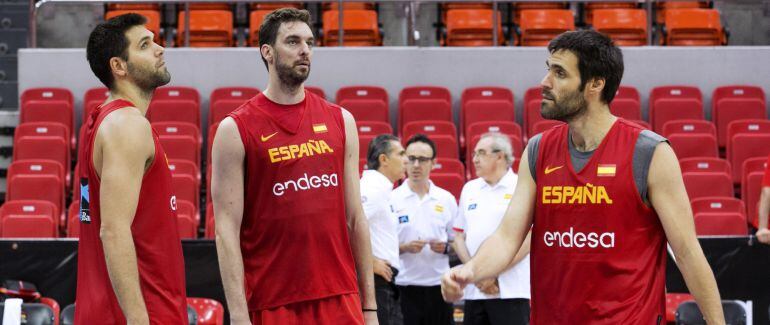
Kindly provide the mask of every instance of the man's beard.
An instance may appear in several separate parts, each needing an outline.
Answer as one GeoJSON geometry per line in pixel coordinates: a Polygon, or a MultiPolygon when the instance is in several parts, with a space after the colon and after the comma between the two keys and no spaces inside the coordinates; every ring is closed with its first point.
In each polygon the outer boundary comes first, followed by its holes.
{"type": "Polygon", "coordinates": [[[287,89],[294,89],[298,88],[301,84],[305,82],[309,75],[310,71],[310,65],[307,66],[307,72],[303,73],[295,70],[296,66],[282,63],[280,56],[276,55],[275,57],[276,61],[276,72],[280,80],[282,85],[287,89]]]}
{"type": "MultiPolygon", "coordinates": [[[[552,100],[548,104],[544,99],[541,105],[541,116],[546,119],[561,121],[567,123],[573,120],[587,111],[587,103],[581,91],[575,91],[568,94],[561,99],[552,100]]],[[[546,96],[549,98],[555,98],[552,96],[546,96]]]]}
{"type": "Polygon", "coordinates": [[[167,69],[163,70],[159,69],[152,71],[149,69],[143,69],[129,62],[128,65],[128,72],[131,77],[138,88],[147,93],[152,93],[157,88],[169,83],[171,77],[170,73],[167,69]]]}

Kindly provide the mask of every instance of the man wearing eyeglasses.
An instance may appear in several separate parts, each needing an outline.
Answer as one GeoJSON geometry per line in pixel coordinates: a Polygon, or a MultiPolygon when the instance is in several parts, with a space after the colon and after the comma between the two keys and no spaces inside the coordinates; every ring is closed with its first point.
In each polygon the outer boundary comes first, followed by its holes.
{"type": "Polygon", "coordinates": [[[407,180],[392,192],[390,202],[398,222],[398,234],[401,271],[396,278],[396,283],[399,289],[401,304],[405,325],[449,325],[452,320],[452,306],[444,301],[441,294],[440,282],[442,274],[449,270],[448,243],[452,240],[453,234],[451,227],[457,208],[456,199],[452,194],[432,183],[429,178],[435,162],[436,151],[434,142],[422,134],[416,134],[406,142],[406,155],[409,162],[407,166],[407,180]]]}
{"type": "MultiPolygon", "coordinates": [[[[453,244],[458,256],[463,263],[467,263],[478,250],[482,243],[496,230],[502,219],[516,187],[517,177],[510,168],[513,162],[512,147],[508,136],[498,133],[486,133],[480,138],[473,152],[473,165],[479,177],[467,183],[462,190],[457,215],[454,221],[455,239],[453,244]]],[[[486,324],[498,325],[503,324],[524,325],[529,323],[530,275],[529,255],[530,238],[528,235],[521,248],[512,262],[498,277],[480,281],[472,285],[466,286],[464,291],[465,307],[463,324],[469,325],[486,324]]]]}

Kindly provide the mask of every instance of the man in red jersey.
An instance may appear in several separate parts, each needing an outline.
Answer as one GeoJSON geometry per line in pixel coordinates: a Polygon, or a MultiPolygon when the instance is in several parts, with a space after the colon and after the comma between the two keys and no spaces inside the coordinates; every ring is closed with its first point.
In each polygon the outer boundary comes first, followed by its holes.
{"type": "Polygon", "coordinates": [[[303,83],[309,75],[314,39],[307,11],[285,8],[268,14],[260,28],[260,52],[268,70],[268,85],[265,91],[242,105],[221,122],[213,143],[212,191],[216,224],[216,242],[221,273],[232,324],[352,324],[377,324],[368,224],[360,201],[358,171],[358,142],[355,121],[349,112],[305,90],[303,83]]]}
{"type": "Polygon", "coordinates": [[[768,216],[770,213],[770,155],[768,157],[761,186],[761,191],[758,210],[758,229],[756,233],[756,236],[759,241],[765,244],[770,244],[770,231],[768,228],[768,216]]]}
{"type": "Polygon", "coordinates": [[[469,262],[446,273],[442,279],[442,288],[445,300],[459,299],[464,285],[495,276],[507,267],[513,259],[531,227],[531,262],[532,324],[661,324],[664,316],[666,243],[670,244],[686,282],[709,324],[721,324],[725,322],[715,281],[696,237],[692,214],[676,156],[664,138],[611,114],[609,107],[622,78],[623,66],[622,53],[607,36],[591,30],[563,33],[549,43],[548,72],[541,83],[543,95],[541,114],[546,118],[567,122],[531,139],[522,158],[518,183],[501,225],[484,243],[469,262]]]}
{"type": "Polygon", "coordinates": [[[93,72],[110,91],[108,100],[90,113],[81,133],[79,157],[81,194],[80,203],[80,229],[75,324],[188,324],[185,294],[184,265],[181,244],[177,230],[176,198],[172,193],[172,179],[163,149],[145,115],[154,90],[170,81],[170,77],[163,60],[164,49],[153,42],[153,34],[144,27],[146,19],[138,14],[125,14],[111,19],[97,26],[90,35],[87,47],[87,58],[93,72]]]}

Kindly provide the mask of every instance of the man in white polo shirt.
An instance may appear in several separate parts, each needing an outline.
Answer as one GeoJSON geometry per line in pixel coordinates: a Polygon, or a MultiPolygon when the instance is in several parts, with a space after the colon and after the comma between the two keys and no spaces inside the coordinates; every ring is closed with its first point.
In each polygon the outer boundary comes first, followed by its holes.
{"type": "Polygon", "coordinates": [[[418,133],[406,142],[406,155],[409,162],[407,166],[408,179],[391,194],[391,204],[398,221],[398,233],[401,268],[396,280],[400,293],[401,304],[405,325],[452,325],[452,306],[442,299],[440,283],[442,274],[449,270],[448,244],[453,238],[452,221],[457,211],[456,199],[452,194],[432,183],[429,178],[435,161],[436,152],[434,142],[424,135],[418,133]]]}
{"type": "MultiPolygon", "coordinates": [[[[467,183],[462,190],[457,216],[454,222],[455,238],[454,247],[460,260],[465,263],[476,253],[482,242],[494,232],[500,223],[515,189],[517,177],[510,168],[513,162],[511,142],[508,136],[498,133],[487,133],[482,136],[473,152],[473,164],[479,177],[467,183]]],[[[530,240],[528,236],[524,244],[506,271],[502,272],[497,278],[482,281],[466,287],[464,294],[465,304],[464,325],[498,324],[524,325],[529,323],[530,274],[529,257],[530,240]]]]}
{"type": "Polygon", "coordinates": [[[389,134],[382,134],[374,138],[369,144],[367,154],[367,164],[370,168],[364,171],[360,181],[361,200],[364,211],[369,223],[371,243],[373,256],[373,265],[378,322],[382,325],[399,325],[403,323],[399,299],[399,293],[393,281],[399,271],[398,221],[392,212],[389,200],[395,182],[404,177],[404,169],[407,162],[404,148],[397,137],[389,134]]]}

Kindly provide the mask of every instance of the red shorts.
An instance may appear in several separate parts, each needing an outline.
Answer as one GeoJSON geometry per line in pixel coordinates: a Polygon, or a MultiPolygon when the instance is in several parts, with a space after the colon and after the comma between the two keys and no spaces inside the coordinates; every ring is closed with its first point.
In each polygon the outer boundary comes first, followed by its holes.
{"type": "Polygon", "coordinates": [[[342,325],[353,324],[364,324],[362,308],[358,294],[346,294],[320,299],[294,303],[270,309],[250,312],[250,317],[253,325],[267,325],[278,324],[282,325],[307,324],[338,324],[342,325]]]}

